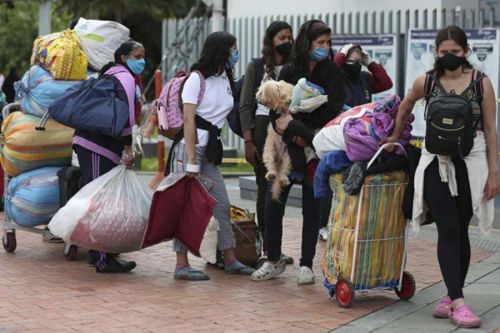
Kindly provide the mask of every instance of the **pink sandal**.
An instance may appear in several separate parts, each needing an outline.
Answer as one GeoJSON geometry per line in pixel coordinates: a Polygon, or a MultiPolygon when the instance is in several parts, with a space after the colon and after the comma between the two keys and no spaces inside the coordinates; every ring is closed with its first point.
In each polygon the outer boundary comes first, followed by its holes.
{"type": "Polygon", "coordinates": [[[468,305],[464,304],[455,309],[450,309],[449,316],[453,324],[454,324],[458,327],[467,328],[475,328],[480,327],[481,321],[479,317],[472,312],[468,305]]]}
{"type": "Polygon", "coordinates": [[[449,313],[451,309],[452,299],[448,296],[444,296],[441,300],[436,306],[433,311],[433,316],[436,318],[449,318],[449,313]]]}

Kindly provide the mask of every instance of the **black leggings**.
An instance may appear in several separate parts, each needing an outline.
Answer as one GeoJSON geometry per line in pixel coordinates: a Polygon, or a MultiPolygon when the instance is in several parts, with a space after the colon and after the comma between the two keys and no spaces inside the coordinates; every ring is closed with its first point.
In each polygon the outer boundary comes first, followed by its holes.
{"type": "Polygon", "coordinates": [[[441,181],[438,168],[438,160],[436,157],[433,162],[428,166],[425,172],[424,183],[424,196],[437,225],[438,233],[438,243],[437,250],[438,260],[445,284],[448,290],[448,294],[452,300],[463,298],[463,288],[469,265],[471,252],[468,234],[468,229],[470,221],[472,217],[472,205],[471,201],[470,188],[466,166],[464,161],[459,159],[453,159],[455,167],[458,191],[459,197],[452,197],[448,188],[448,184],[441,181]]]}

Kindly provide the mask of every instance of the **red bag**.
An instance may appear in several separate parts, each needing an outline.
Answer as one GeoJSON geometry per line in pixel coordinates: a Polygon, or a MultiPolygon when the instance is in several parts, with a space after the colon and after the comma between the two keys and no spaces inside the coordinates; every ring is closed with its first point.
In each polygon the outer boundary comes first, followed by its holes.
{"type": "Polygon", "coordinates": [[[213,212],[213,209],[217,202],[207,191],[197,178],[185,176],[179,179],[179,174],[171,174],[158,187],[153,197],[150,212],[149,222],[144,236],[142,248],[154,245],[175,238],[183,243],[194,255],[199,256],[200,245],[213,212]]]}

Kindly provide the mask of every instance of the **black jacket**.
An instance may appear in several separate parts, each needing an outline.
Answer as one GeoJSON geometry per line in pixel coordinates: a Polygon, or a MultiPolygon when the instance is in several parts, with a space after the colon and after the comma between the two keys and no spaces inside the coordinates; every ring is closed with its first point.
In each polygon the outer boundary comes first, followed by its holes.
{"type": "Polygon", "coordinates": [[[335,63],[329,60],[325,60],[318,63],[310,75],[306,75],[295,69],[293,64],[285,65],[281,71],[278,79],[283,80],[291,84],[295,85],[300,78],[304,77],[309,81],[324,88],[328,97],[328,102],[311,113],[299,113],[294,115],[294,119],[303,122],[309,129],[320,129],[328,122],[337,116],[340,112],[345,101],[344,78],[344,73],[335,63]]]}

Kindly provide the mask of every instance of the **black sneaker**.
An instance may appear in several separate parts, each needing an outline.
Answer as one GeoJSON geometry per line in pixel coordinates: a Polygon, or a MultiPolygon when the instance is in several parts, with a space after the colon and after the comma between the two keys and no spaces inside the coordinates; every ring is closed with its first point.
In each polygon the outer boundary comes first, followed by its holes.
{"type": "Polygon", "coordinates": [[[293,265],[294,261],[293,257],[289,256],[286,255],[282,253],[280,259],[280,260],[284,261],[286,265],[293,265]]]}
{"type": "Polygon", "coordinates": [[[136,263],[133,261],[122,261],[115,258],[109,257],[104,264],[103,267],[99,267],[99,265],[96,265],[96,272],[99,273],[124,273],[128,272],[132,270],[136,267],[136,263]]]}
{"type": "Polygon", "coordinates": [[[89,250],[87,256],[87,263],[92,266],[95,266],[97,262],[99,259],[99,252],[94,250],[89,250]]]}

